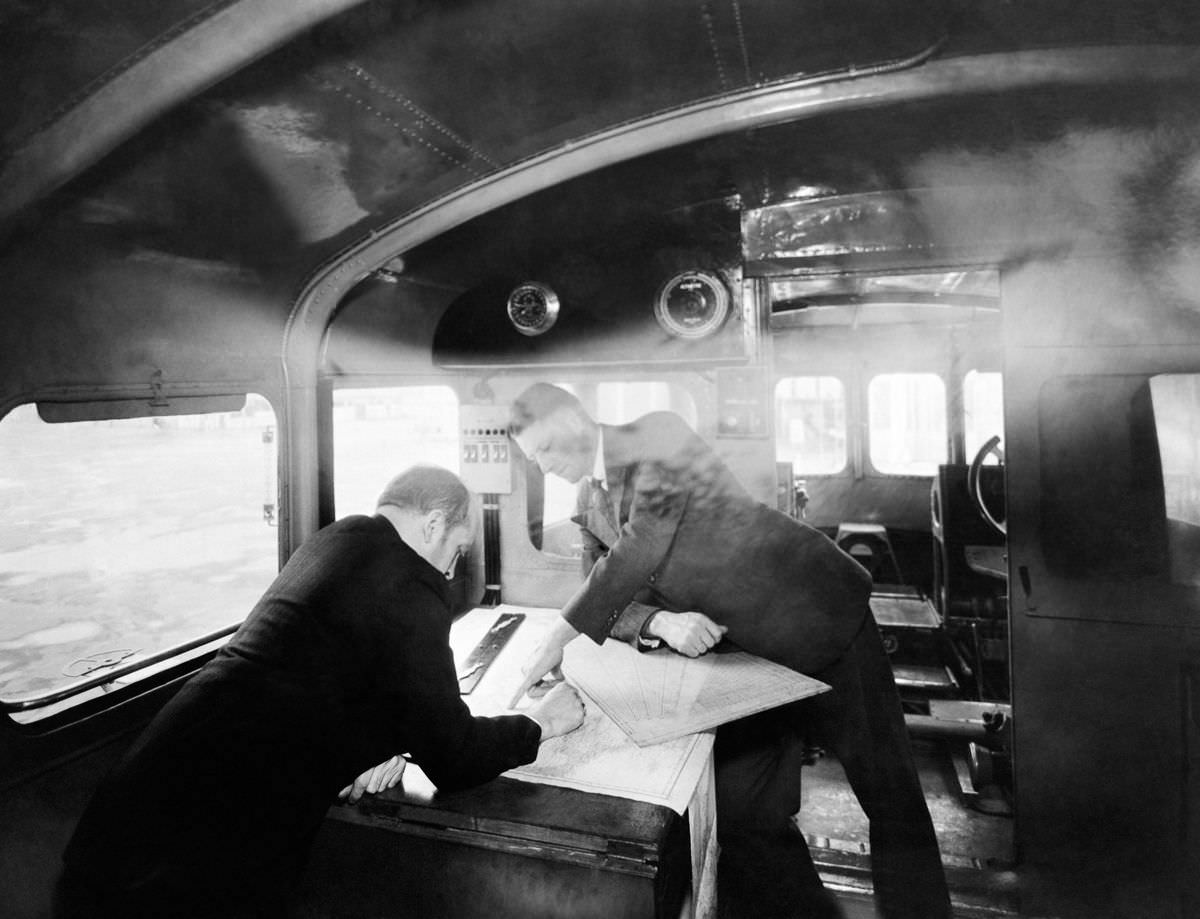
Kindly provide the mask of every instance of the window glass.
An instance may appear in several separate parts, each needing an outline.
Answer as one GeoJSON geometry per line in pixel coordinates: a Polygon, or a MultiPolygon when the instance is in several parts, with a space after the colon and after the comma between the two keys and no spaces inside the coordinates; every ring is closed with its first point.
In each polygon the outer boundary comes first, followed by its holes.
{"type": "MultiPolygon", "coordinates": [[[[624,424],[652,411],[673,411],[694,428],[697,422],[695,402],[691,394],[679,386],[662,381],[607,381],[591,387],[564,383],[554,384],[571,392],[580,399],[593,418],[604,424],[624,424]]],[[[553,475],[544,475],[540,490],[543,495],[542,524],[540,531],[533,516],[530,531],[534,545],[551,554],[578,557],[581,553],[578,528],[570,519],[575,510],[578,486],[553,475]]],[[[535,464],[529,464],[529,474],[542,476],[535,464]]]]}
{"type": "Polygon", "coordinates": [[[1166,566],[1168,541],[1156,417],[1146,376],[1121,376],[1073,376],[1046,380],[1039,395],[1041,543],[1050,572],[1062,577],[1122,582],[1163,576],[1166,566]]]}
{"type": "Polygon", "coordinates": [[[110,664],[125,665],[242,621],[277,572],[275,416],[267,400],[251,393],[241,411],[47,424],[33,405],[20,406],[0,421],[0,696],[7,701],[60,689],[83,677],[98,675],[110,664]]]}
{"type": "Polygon", "coordinates": [[[432,463],[459,473],[458,400],[453,388],[441,385],[334,390],[333,396],[334,498],[337,518],[353,514],[374,514],[377,497],[393,476],[416,463],[432,463]]]}
{"type": "Polygon", "coordinates": [[[968,462],[973,459],[985,442],[993,436],[1003,434],[1003,397],[1002,374],[998,372],[983,372],[974,370],[965,375],[963,383],[964,426],[965,438],[965,455],[968,462]]]}
{"type": "MultiPolygon", "coordinates": [[[[541,475],[542,511],[541,543],[538,547],[553,554],[576,556],[580,554],[579,542],[576,534],[577,528],[568,521],[574,510],[578,486],[554,475],[542,475],[536,464],[532,463],[528,467],[531,475],[541,475]]],[[[559,382],[554,384],[579,397],[579,393],[573,385],[559,382]]]]}
{"type": "Polygon", "coordinates": [[[776,461],[791,463],[796,474],[832,474],[843,470],[847,460],[846,433],[846,401],[844,385],[838,378],[813,376],[780,379],[775,388],[776,461]]]}
{"type": "Polygon", "coordinates": [[[870,461],[875,470],[884,473],[903,475],[935,475],[939,464],[947,462],[947,435],[944,382],[937,375],[925,373],[880,374],[871,380],[868,388],[870,461]]]}
{"type": "Polygon", "coordinates": [[[615,424],[628,423],[645,414],[657,411],[671,411],[680,415],[693,429],[697,422],[695,404],[691,395],[681,388],[662,381],[610,382],[601,382],[596,387],[596,419],[604,423],[615,424]]]}
{"type": "Polygon", "coordinates": [[[1200,374],[1174,374],[1153,377],[1150,384],[1163,478],[1168,547],[1172,582],[1200,586],[1200,374]]]}

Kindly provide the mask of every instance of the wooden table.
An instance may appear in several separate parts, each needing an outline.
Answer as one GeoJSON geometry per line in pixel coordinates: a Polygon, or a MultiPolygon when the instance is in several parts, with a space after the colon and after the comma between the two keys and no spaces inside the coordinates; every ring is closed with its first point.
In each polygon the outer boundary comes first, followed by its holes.
{"type": "Polygon", "coordinates": [[[607,919],[614,917],[677,918],[690,898],[691,878],[688,819],[663,806],[501,777],[474,789],[447,794],[435,793],[424,777],[406,774],[404,785],[350,806],[333,807],[318,839],[305,881],[306,916],[477,919],[559,917],[607,919]]]}
{"type": "MultiPolygon", "coordinates": [[[[715,905],[715,837],[711,763],[692,792],[691,801],[682,815],[666,805],[502,776],[477,788],[448,793],[438,792],[416,766],[409,765],[401,786],[349,805],[332,807],[315,845],[301,893],[300,919],[338,919],[400,917],[478,919],[593,919],[678,919],[705,919],[715,905]]],[[[495,619],[497,610],[479,610],[457,623],[454,632],[471,640],[455,642],[456,659],[461,663],[479,631],[479,616],[495,619]]],[[[504,651],[508,666],[521,661],[549,617],[531,615],[520,641],[504,651]]],[[[504,674],[489,672],[480,689],[490,680],[502,683],[504,674]]],[[[630,750],[632,769],[642,751],[630,750]]],[[[599,714],[589,705],[589,718],[599,714]]]]}

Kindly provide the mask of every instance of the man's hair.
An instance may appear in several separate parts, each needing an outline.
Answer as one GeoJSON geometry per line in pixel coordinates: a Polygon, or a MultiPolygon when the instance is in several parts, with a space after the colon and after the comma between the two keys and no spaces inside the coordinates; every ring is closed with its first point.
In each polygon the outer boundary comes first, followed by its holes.
{"type": "Polygon", "coordinates": [[[416,465],[395,476],[386,486],[376,502],[376,506],[391,505],[404,510],[414,511],[423,515],[435,510],[440,510],[445,514],[447,529],[466,524],[471,516],[471,494],[459,478],[450,471],[436,465],[416,465]]]}
{"type": "Polygon", "coordinates": [[[522,392],[513,403],[510,410],[509,431],[510,435],[519,435],[529,426],[544,419],[559,410],[569,410],[579,417],[589,417],[581,402],[571,393],[557,386],[545,383],[535,383],[522,392]]]}

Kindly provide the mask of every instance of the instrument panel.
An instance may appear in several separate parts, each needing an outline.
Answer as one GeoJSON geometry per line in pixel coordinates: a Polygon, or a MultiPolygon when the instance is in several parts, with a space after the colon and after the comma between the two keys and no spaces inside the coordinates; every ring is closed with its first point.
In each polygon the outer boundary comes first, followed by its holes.
{"type": "Polygon", "coordinates": [[[507,302],[507,315],[514,328],[522,335],[531,336],[542,335],[555,325],[559,311],[559,297],[549,286],[535,281],[521,283],[509,294],[507,302]]]}
{"type": "Polygon", "coordinates": [[[659,324],[669,334],[680,338],[693,339],[705,338],[719,330],[729,316],[730,300],[728,288],[719,276],[710,271],[695,270],[683,272],[669,279],[659,291],[654,304],[654,314],[659,324]]]}
{"type": "MultiPolygon", "coordinates": [[[[548,237],[534,233],[500,234],[511,241],[504,261],[492,264],[486,275],[476,267],[476,282],[450,302],[439,318],[433,341],[434,361],[438,366],[508,366],[533,364],[610,365],[614,363],[745,360],[748,345],[742,313],[741,200],[734,196],[641,215],[634,221],[609,225],[602,214],[594,222],[598,236],[548,237]]],[[[534,215],[526,215],[521,226],[540,226],[534,215]]]]}

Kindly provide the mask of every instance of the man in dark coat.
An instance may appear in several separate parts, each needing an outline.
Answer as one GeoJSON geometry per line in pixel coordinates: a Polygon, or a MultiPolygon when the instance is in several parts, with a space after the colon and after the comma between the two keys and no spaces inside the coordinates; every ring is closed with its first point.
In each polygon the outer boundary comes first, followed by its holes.
{"type": "Polygon", "coordinates": [[[448,635],[452,618],[446,577],[473,537],[470,494],[457,477],[442,468],[421,466],[396,476],[381,496],[375,517],[349,516],[321,530],[297,550],[231,640],[169,701],[98,789],[65,852],[64,913],[91,916],[284,916],[286,892],[295,883],[326,810],[338,794],[352,797],[395,781],[398,770],[363,771],[399,751],[408,754],[440,789],[474,785],[535,758],[540,740],[574,729],[582,719],[582,705],[573,690],[540,700],[524,715],[473,717],[460,697],[448,635]]]}
{"type": "Polygon", "coordinates": [[[819,740],[838,757],[869,820],[877,905],[886,919],[950,919],[951,909],[936,838],[915,767],[896,689],[869,606],[870,577],[822,533],[752,499],[720,459],[677,415],[657,411],[624,426],[597,425],[571,393],[538,383],[515,401],[509,430],[522,451],[544,470],[574,482],[603,482],[582,508],[586,548],[603,550],[551,633],[528,662],[522,692],[561,664],[563,647],[581,632],[598,643],[610,635],[647,646],[660,642],[691,656],[706,652],[721,640],[824,681],[833,691],[718,728],[715,749],[718,837],[722,850],[718,873],[718,900],[723,917],[840,916],[839,906],[822,885],[804,841],[791,819],[801,805],[800,784],[805,735],[819,740]]]}

